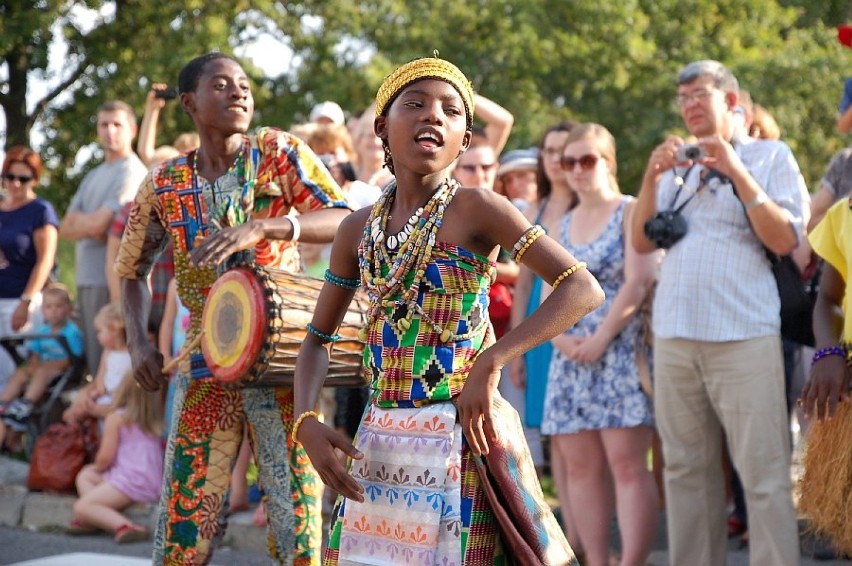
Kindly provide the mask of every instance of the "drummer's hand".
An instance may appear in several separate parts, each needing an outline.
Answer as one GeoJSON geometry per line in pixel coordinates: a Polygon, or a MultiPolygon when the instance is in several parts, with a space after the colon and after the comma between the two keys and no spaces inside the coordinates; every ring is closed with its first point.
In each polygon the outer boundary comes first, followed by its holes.
{"type": "Polygon", "coordinates": [[[131,356],[133,371],[133,375],[139,385],[149,391],[155,391],[160,389],[161,385],[168,381],[168,376],[163,374],[162,370],[163,366],[163,356],[148,340],[143,340],[139,344],[128,344],[128,349],[131,356]]]}
{"type": "Polygon", "coordinates": [[[335,453],[335,447],[354,459],[359,460],[363,458],[363,454],[356,449],[349,438],[320,422],[315,418],[310,418],[303,421],[298,430],[298,440],[303,446],[314,467],[325,484],[347,498],[360,502],[364,501],[364,488],[350,475],[335,453]]]}
{"type": "Polygon", "coordinates": [[[801,393],[800,402],[807,418],[815,416],[817,420],[829,418],[834,415],[839,402],[848,400],[849,379],[848,370],[845,359],[840,356],[827,356],[818,360],[812,366],[809,378],[801,393]]]}
{"type": "Polygon", "coordinates": [[[500,368],[489,365],[486,353],[482,353],[472,368],[457,402],[460,419],[464,434],[475,456],[487,455],[489,451],[489,442],[497,442],[497,435],[492,418],[492,405],[500,376],[500,368]]]}
{"type": "Polygon", "coordinates": [[[227,227],[203,239],[189,254],[190,261],[197,267],[213,266],[217,265],[236,252],[251,248],[264,238],[264,231],[258,222],[250,221],[245,224],[232,227],[227,227]]]}

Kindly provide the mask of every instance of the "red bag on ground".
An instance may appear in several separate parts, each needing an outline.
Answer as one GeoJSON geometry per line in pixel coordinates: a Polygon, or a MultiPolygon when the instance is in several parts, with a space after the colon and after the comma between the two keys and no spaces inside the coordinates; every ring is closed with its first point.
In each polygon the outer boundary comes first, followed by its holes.
{"type": "Polygon", "coordinates": [[[60,422],[52,424],[36,439],[30,465],[27,486],[29,490],[67,493],[75,493],[75,478],[83,466],[92,460],[97,449],[98,429],[97,420],[91,419],[79,425],[60,422]]]}

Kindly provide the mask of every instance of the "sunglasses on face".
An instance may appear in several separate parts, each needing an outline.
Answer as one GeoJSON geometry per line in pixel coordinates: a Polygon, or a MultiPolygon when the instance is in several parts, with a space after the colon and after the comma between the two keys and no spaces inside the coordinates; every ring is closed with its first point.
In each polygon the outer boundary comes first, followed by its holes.
{"type": "Polygon", "coordinates": [[[588,171],[593,169],[596,165],[601,156],[588,154],[577,158],[569,156],[563,156],[560,161],[561,167],[564,171],[573,171],[578,162],[583,171],[588,171]]]}
{"type": "Polygon", "coordinates": [[[489,164],[467,164],[459,165],[459,168],[469,173],[473,173],[477,171],[477,169],[481,169],[485,172],[489,172],[496,167],[497,163],[491,163],[489,164]]]}
{"type": "Polygon", "coordinates": [[[27,184],[33,180],[33,176],[20,176],[10,173],[6,173],[2,175],[6,181],[13,182],[16,180],[23,184],[27,184]]]}

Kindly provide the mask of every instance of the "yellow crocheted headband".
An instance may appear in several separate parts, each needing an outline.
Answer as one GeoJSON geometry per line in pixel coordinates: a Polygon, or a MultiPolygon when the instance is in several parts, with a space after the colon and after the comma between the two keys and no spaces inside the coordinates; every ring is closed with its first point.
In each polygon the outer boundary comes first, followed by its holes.
{"type": "Polygon", "coordinates": [[[417,81],[425,79],[433,79],[442,80],[448,83],[458,91],[465,105],[467,126],[469,130],[472,125],[474,106],[474,93],[471,83],[458,67],[448,61],[438,58],[436,52],[434,57],[417,58],[401,66],[394,71],[384,80],[377,93],[376,100],[376,115],[383,115],[398,94],[409,85],[417,81]]]}

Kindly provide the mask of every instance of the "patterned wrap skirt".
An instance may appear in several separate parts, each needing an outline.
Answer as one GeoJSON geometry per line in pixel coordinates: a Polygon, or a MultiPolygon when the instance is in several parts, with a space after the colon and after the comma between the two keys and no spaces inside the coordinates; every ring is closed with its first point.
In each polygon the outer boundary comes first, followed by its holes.
{"type": "Polygon", "coordinates": [[[381,408],[371,404],[367,409],[354,444],[364,455],[364,459],[352,461],[350,473],[364,488],[364,503],[339,498],[335,508],[324,565],[362,564],[383,565],[411,564],[482,565],[506,564],[497,524],[481,486],[474,460],[456,417],[457,411],[453,402],[441,402],[414,408],[381,408]]]}

